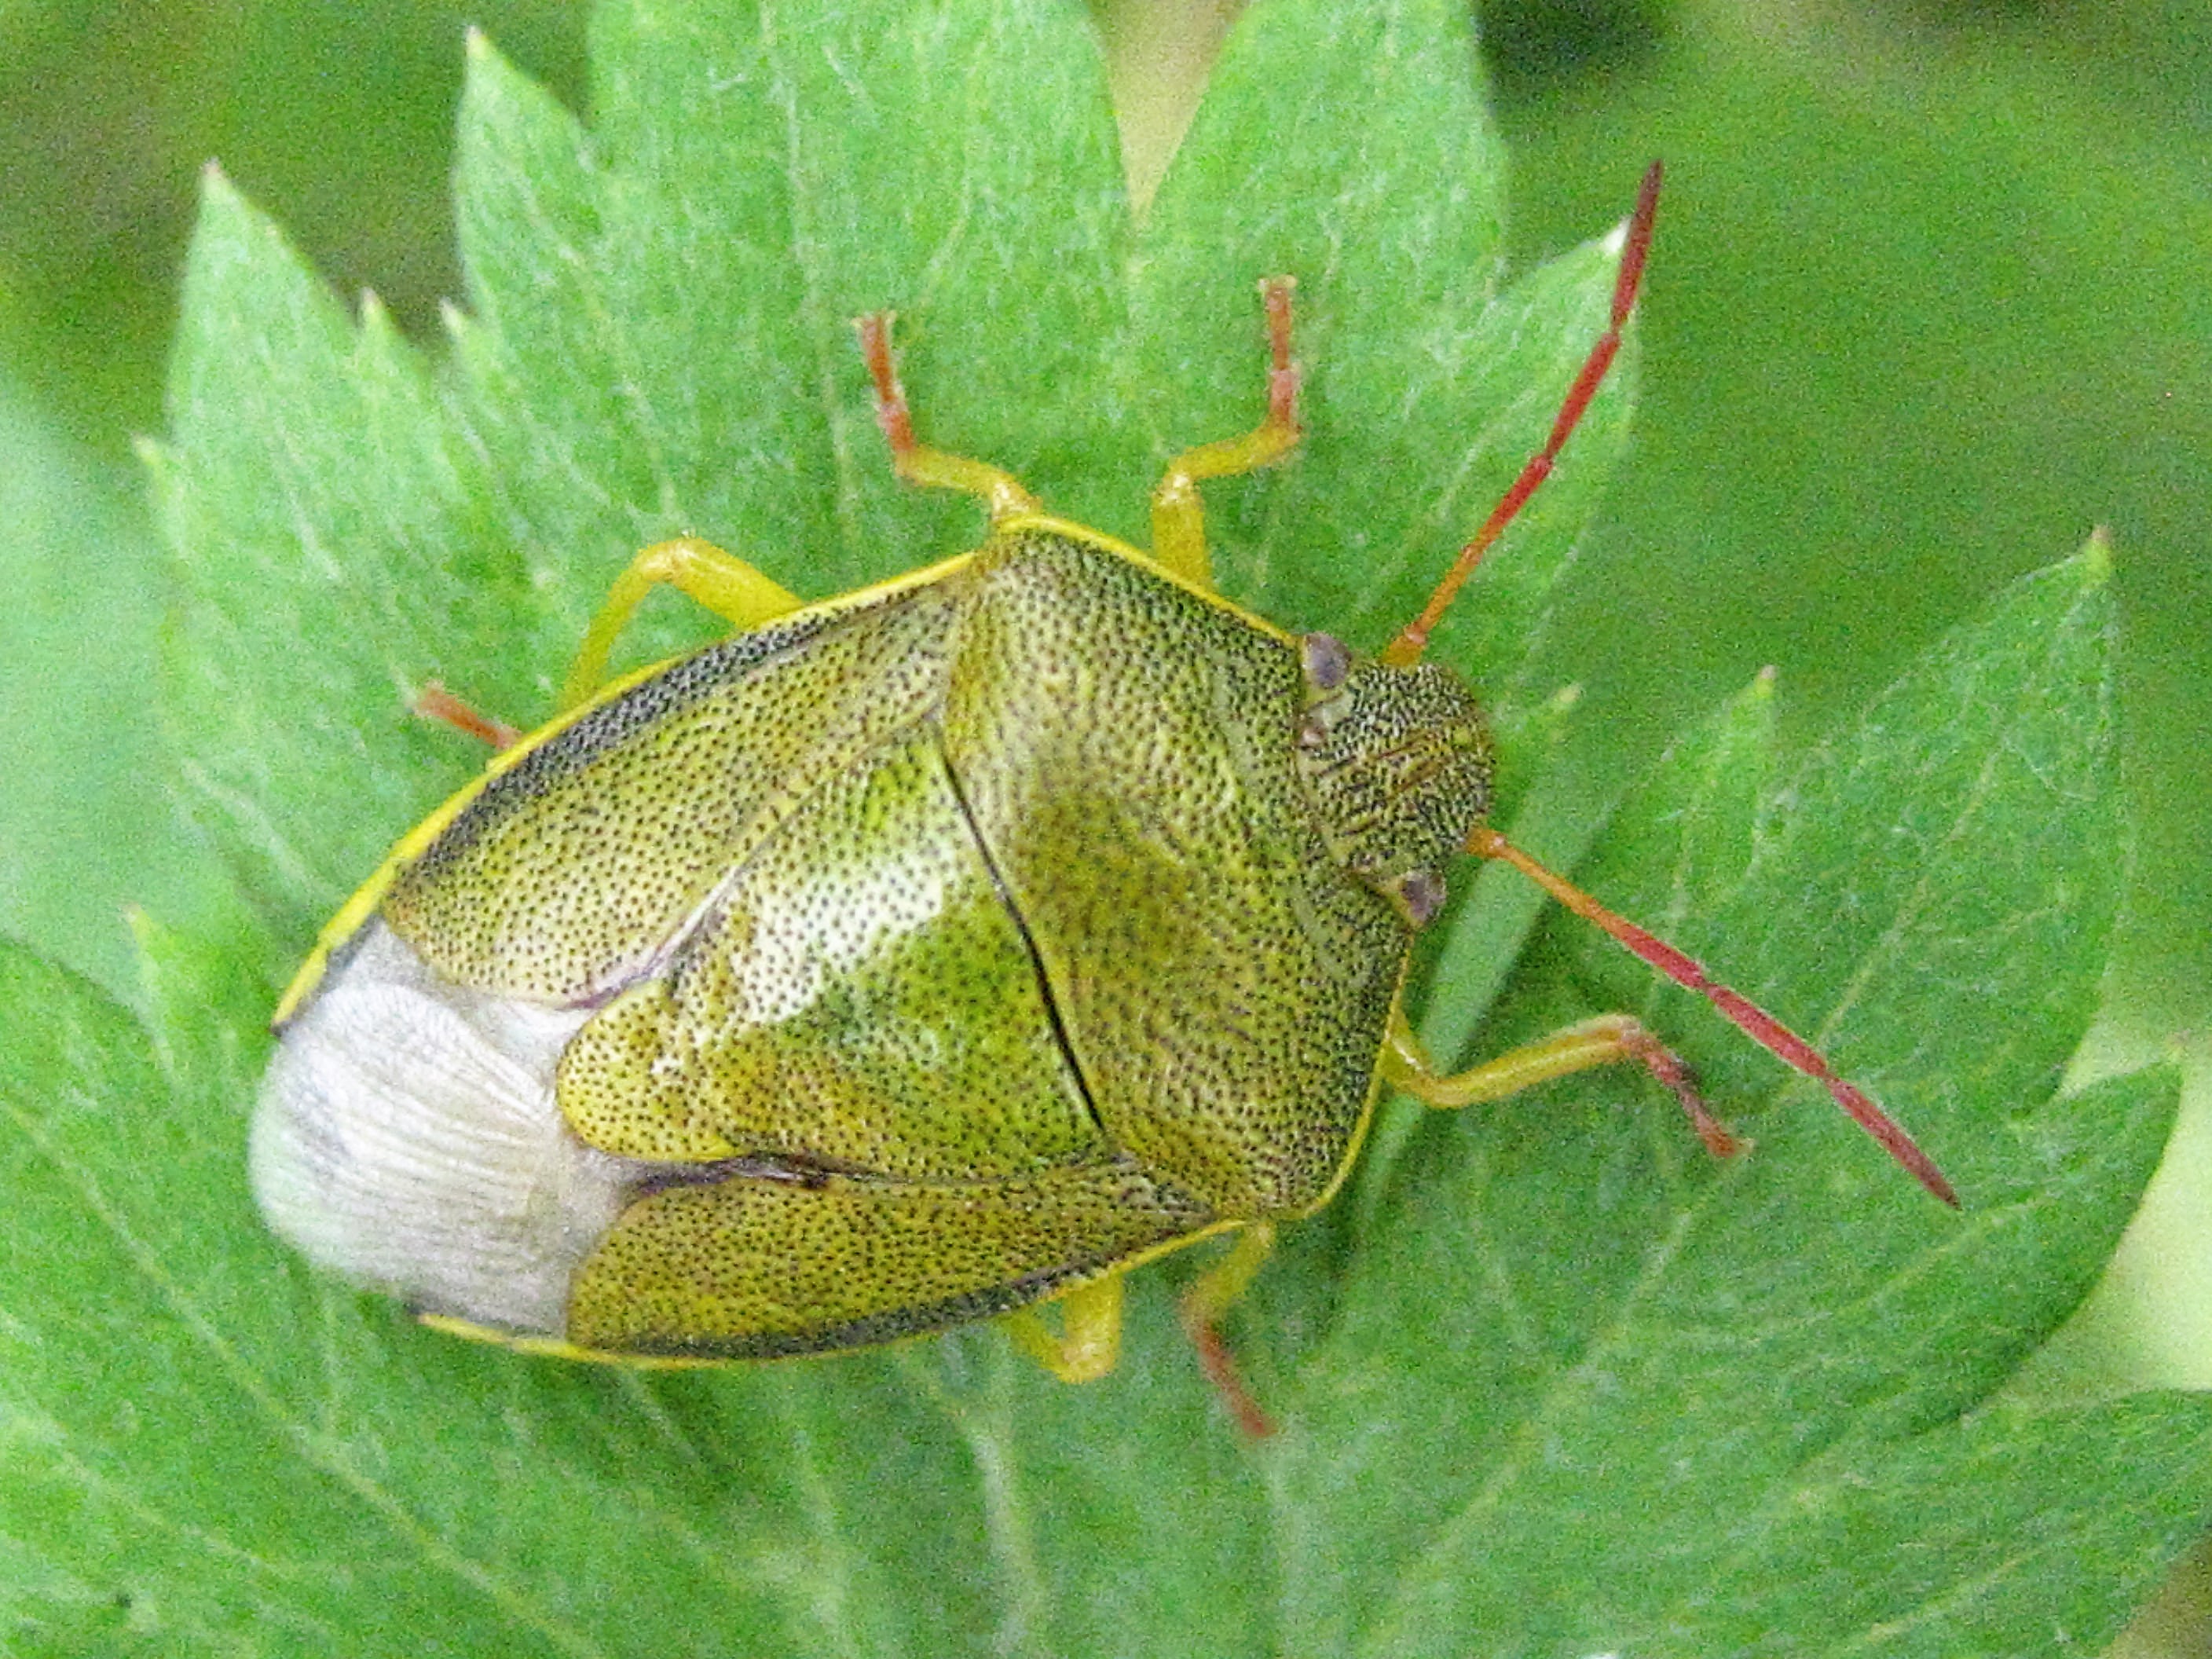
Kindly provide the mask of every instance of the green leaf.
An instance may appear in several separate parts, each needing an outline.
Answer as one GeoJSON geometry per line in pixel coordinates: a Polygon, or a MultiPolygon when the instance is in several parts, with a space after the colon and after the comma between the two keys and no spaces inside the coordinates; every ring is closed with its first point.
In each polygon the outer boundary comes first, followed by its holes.
{"type": "Polygon", "coordinates": [[[122,908],[131,899],[185,908],[198,896],[181,858],[176,812],[166,793],[149,690],[154,676],[164,550],[130,501],[131,470],[96,455],[28,394],[9,366],[0,362],[0,563],[7,569],[9,604],[0,619],[0,753],[12,757],[0,787],[0,928],[115,986],[127,986],[133,969],[122,908]]]}
{"type": "MultiPolygon", "coordinates": [[[[586,617],[634,549],[672,532],[707,533],[805,595],[827,594],[907,569],[975,535],[974,504],[896,485],[884,464],[848,319],[896,305],[906,381],[929,438],[1014,469],[1055,508],[1141,538],[1146,492],[1167,454],[1255,422],[1265,389],[1257,276],[1300,273],[1312,437],[1291,464],[1212,495],[1225,589],[1285,618],[1379,646],[1533,447],[1603,317],[1612,261],[1589,248],[1486,306],[1497,279],[1496,145],[1466,90],[1469,45],[1442,6],[1383,10],[1385,55],[1364,60],[1326,5],[1259,12],[1222,76],[1307,108],[1295,167],[1263,153],[1232,170],[1219,157],[1254,145],[1249,126],[1191,141],[1152,225],[1133,230],[1121,200],[1096,49],[1078,10],[1039,4],[792,15],[748,8],[607,9],[597,26],[597,128],[590,132],[479,44],[472,51],[457,187],[471,298],[450,373],[438,378],[372,309],[355,332],[272,227],[213,179],[189,267],[159,495],[189,599],[171,664],[170,719],[200,805],[257,896],[290,916],[329,909],[394,837],[474,769],[465,745],[405,716],[407,697],[431,678],[520,724],[539,717],[586,617]],[[1385,103],[1400,108],[1392,153],[1370,156],[1385,103]],[[1468,182],[1438,194],[1404,185],[1437,174],[1468,182]]],[[[1465,605],[1438,644],[1451,660],[1493,639],[1491,682],[1507,689],[1625,429],[1627,374],[1601,400],[1525,532],[1479,581],[1510,602],[1465,605]]],[[[643,659],[706,637],[701,620],[666,605],[631,647],[643,659]]]]}
{"type": "Polygon", "coordinates": [[[1279,1471],[1288,1514],[1328,1516],[1286,1577],[1310,1592],[1310,1616],[1357,1651],[1430,1651],[1545,1595],[1510,1650],[2050,1652],[2052,1621],[2094,1652],[2156,1571],[2161,1546],[2116,1538],[2079,1471],[2106,1436],[2117,1465],[2169,1487],[2185,1533],[2198,1508],[2181,1474],[2202,1455],[2206,1418],[2198,1400],[2039,1417],[1996,1403],[2023,1359],[2079,1303],[2105,1262],[2165,1144],[2173,1080],[2153,1073],[2061,1096],[2059,1067],[2087,1023],[2120,884],[2106,556],[2097,549],[2030,580],[1948,641],[1781,788],[1763,787],[1771,724],[1762,685],[1679,744],[1615,817],[1583,874],[1598,896],[1673,933],[1751,996],[1799,1025],[1921,1135],[1965,1194],[1957,1216],[1929,1201],[1812,1086],[1570,917],[1550,921],[1480,1046],[1487,1052],[1601,1008],[1634,1011],[1687,1052],[1757,1150],[1725,1167],[1707,1159],[1650,1085],[1616,1073],[1528,1091],[1471,1124],[1431,1115],[1352,1249],[1334,1325],[1289,1377],[1310,1413],[1279,1471]],[[1842,1510],[1867,1536],[1855,1564],[1802,1570],[1842,1510]],[[1973,1470],[1978,1526],[1956,1525],[1936,1470],[1973,1470]],[[2131,1463],[2148,1425],[2176,1460],[2161,1477],[2131,1463]],[[1616,1577],[1575,1577],[1580,1560],[1636,1564],[1616,1577]],[[1384,1474],[1425,1471],[1411,1498],[1384,1474]]]}
{"type": "MultiPolygon", "coordinates": [[[[1208,495],[1224,589],[1284,620],[1380,645],[1535,444],[1605,313],[1612,258],[1601,244],[1501,288],[1497,156],[1455,8],[1280,1],[1251,9],[1152,217],[1124,210],[1094,47],[1072,5],[654,6],[601,9],[591,128],[474,46],[458,181],[470,301],[442,362],[336,305],[264,218],[214,179],[191,258],[158,489],[181,594],[169,645],[168,722],[197,805],[260,917],[215,947],[143,929],[155,1038],[76,981],[0,954],[0,1632],[23,1650],[453,1653],[2053,1652],[2095,1650],[2194,1523],[2212,1425],[2199,1401],[2153,1396],[2031,1413],[2002,1389],[2097,1271],[2157,1154],[2172,1102],[2162,1075],[2055,1092],[2089,1006],[2120,865],[2110,797],[2109,607],[2095,560],[2060,568],[1972,628],[1780,791],[1770,790],[1771,695],[1757,691],[1683,742],[1613,821],[1584,876],[1827,1042],[1952,1168],[1968,1207],[1941,1212],[1805,1086],[1564,926],[1548,925],[1483,1034],[1485,1051],[1607,1006],[1636,1008],[1688,1051],[1758,1151],[1717,1169],[1639,1079],[1586,1078],[1462,1118],[1426,1115],[1352,1204],[1293,1233],[1232,1332],[1284,1434],[1258,1449],[1234,1438],[1175,1328],[1180,1261],[1137,1276],[1122,1368],[1085,1390],[1048,1382],[989,1328],[837,1359],[675,1376],[579,1368],[456,1343],[316,1275],[262,1233],[244,1184],[244,1138],[274,977],[390,842],[481,763],[456,735],[408,719],[406,697],[434,675],[510,720],[538,719],[596,599],[637,544],[681,529],[710,535],[810,595],[891,574],[962,546],[976,509],[892,483],[846,319],[896,305],[905,379],[928,437],[1014,468],[1055,507],[1135,534],[1160,459],[1260,413],[1259,276],[1297,275],[1310,435],[1296,460],[1208,495]]],[[[1521,702],[1528,641],[1625,437],[1630,374],[1620,373],[1437,647],[1521,702]]],[[[1505,930],[1456,933],[1419,997],[1496,977],[1505,930]]],[[[701,636],[675,605],[657,608],[641,651],[701,636]]]]}
{"type": "MultiPolygon", "coordinates": [[[[1154,454],[1163,459],[1194,430],[1231,430],[1250,403],[1249,357],[1233,347],[1255,279],[1279,271],[1297,275],[1310,442],[1292,465],[1214,509],[1211,524],[1224,585],[1279,620],[1376,647],[1419,610],[1451,548],[1473,531],[1544,438],[1566,387],[1602,326],[1613,257],[1593,246],[1530,275],[1502,302],[1502,151],[1477,93],[1472,46],[1445,5],[1346,6],[1291,3],[1256,8],[1231,39],[1146,226],[1133,293],[1139,329],[1127,361],[1158,412],[1154,454]]],[[[1490,560],[1437,640],[1437,655],[1479,674],[1492,700],[1526,695],[1516,672],[1532,648],[1547,599],[1625,437],[1631,368],[1622,369],[1584,420],[1572,456],[1521,523],[1516,555],[1490,560]]]]}

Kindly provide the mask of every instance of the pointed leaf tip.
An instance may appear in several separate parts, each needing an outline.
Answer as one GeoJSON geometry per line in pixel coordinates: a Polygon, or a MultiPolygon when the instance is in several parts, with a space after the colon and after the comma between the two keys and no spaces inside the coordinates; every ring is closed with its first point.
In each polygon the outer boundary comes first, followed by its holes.
{"type": "Polygon", "coordinates": [[[2079,556],[2082,562],[2083,582],[2085,590],[2100,586],[2108,580],[2112,574],[2113,561],[2113,542],[2110,527],[2101,524],[2094,527],[2079,556]]]}

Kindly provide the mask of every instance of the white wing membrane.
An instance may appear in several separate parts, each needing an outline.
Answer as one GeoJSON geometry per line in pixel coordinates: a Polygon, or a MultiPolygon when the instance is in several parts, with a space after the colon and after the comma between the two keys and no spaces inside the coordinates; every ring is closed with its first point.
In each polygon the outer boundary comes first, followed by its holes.
{"type": "Polygon", "coordinates": [[[570,1279],[634,1190],[641,1165],[590,1149],[569,1131],[553,1100],[554,1063],[589,1011],[545,1008],[456,988],[436,975],[380,921],[370,922],[343,966],[293,1021],[264,1079],[251,1145],[252,1186],[270,1226],[319,1265],[403,1297],[416,1307],[518,1332],[558,1336],[564,1330],[570,1279]]]}

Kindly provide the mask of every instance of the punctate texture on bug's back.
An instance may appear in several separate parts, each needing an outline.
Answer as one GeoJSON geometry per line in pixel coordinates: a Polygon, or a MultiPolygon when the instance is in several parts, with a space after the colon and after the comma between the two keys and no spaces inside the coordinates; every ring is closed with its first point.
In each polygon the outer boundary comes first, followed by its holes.
{"type": "Polygon", "coordinates": [[[1014,526],[966,560],[801,612],[683,660],[603,700],[492,777],[391,884],[377,915],[297,1016],[270,1077],[256,1170],[272,1218],[320,1260],[474,1323],[611,1352],[766,1356],[877,1340],[1007,1310],[1222,1221],[1297,1213],[1321,1199],[1349,1152],[1367,1102],[1411,924],[1376,885],[1349,872],[1297,744],[1311,697],[1297,642],[1094,541],[1038,524],[1014,526]],[[349,1099],[396,1029],[455,1076],[507,1069],[466,1125],[414,1082],[410,1120],[374,1126],[416,1179],[415,1147],[471,1137],[450,1189],[405,1194],[402,1215],[317,1115],[349,1099]]]}
{"type": "Polygon", "coordinates": [[[912,728],[942,696],[956,616],[951,596],[927,586],[874,605],[820,607],[708,648],[589,711],[489,783],[417,861],[398,871],[382,913],[437,970],[461,985],[550,1001],[577,1002],[623,986],[676,948],[690,920],[722,881],[829,781],[848,775],[895,733],[912,728]]]}
{"type": "Polygon", "coordinates": [[[1386,901],[1335,864],[1296,766],[1295,738],[1307,696],[1296,645],[1128,562],[1060,538],[1034,535],[987,577],[974,612],[975,671],[957,676],[945,712],[945,743],[977,828],[1035,944],[1103,1123],[1115,1142],[1149,1166],[1165,1169],[1218,1213],[1249,1217],[1297,1210],[1320,1194],[1364,1105],[1408,931],[1386,901]]]}

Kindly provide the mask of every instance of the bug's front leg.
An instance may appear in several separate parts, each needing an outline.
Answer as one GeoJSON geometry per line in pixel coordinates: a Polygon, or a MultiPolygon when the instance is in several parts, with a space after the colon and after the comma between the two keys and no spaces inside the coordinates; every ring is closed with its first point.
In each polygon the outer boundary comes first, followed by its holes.
{"type": "Polygon", "coordinates": [[[1457,1073],[1440,1073],[1399,1009],[1394,1008],[1381,1058],[1381,1071],[1389,1085],[1435,1109],[1453,1109],[1501,1099],[1534,1085],[1604,1065],[1639,1064],[1675,1095],[1705,1145],[1715,1156],[1728,1157],[1744,1150],[1745,1144],[1720,1124],[1703,1103],[1689,1066],[1632,1016],[1613,1013],[1583,1021],[1457,1073]]]}
{"type": "Polygon", "coordinates": [[[1300,440],[1296,406],[1298,374],[1291,356],[1292,278],[1280,276],[1264,280],[1260,286],[1266,309],[1270,343],[1267,414],[1259,427],[1237,437],[1198,446],[1176,456],[1153,491],[1152,508],[1152,556],[1175,574],[1209,590],[1212,585],[1199,486],[1201,480],[1240,475],[1268,465],[1288,454],[1300,440]]]}

